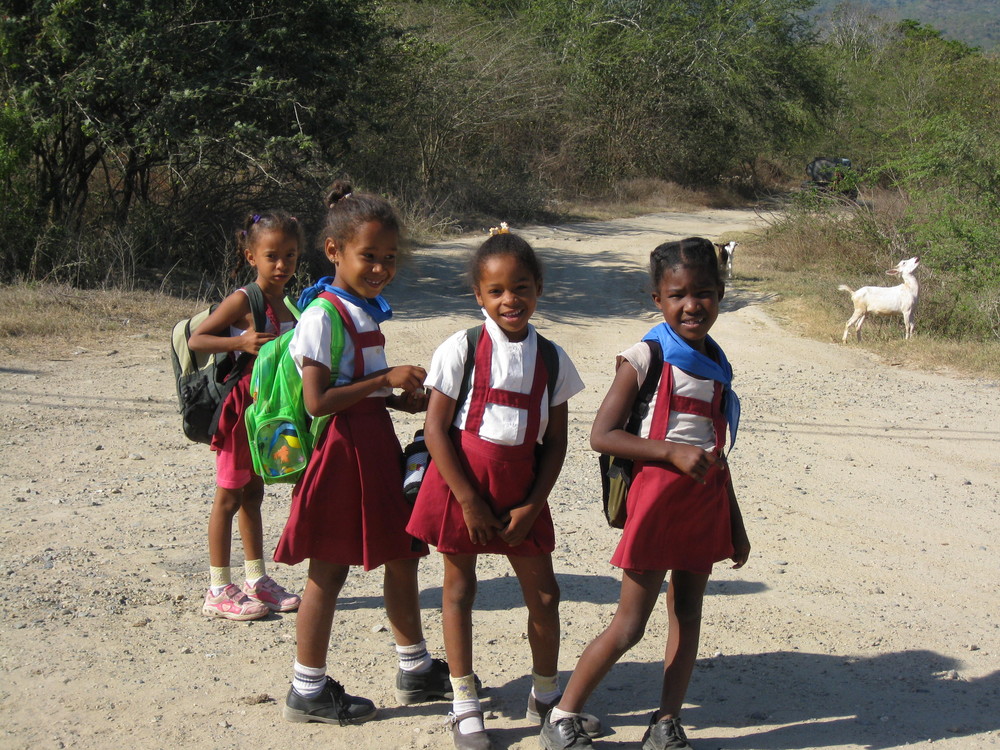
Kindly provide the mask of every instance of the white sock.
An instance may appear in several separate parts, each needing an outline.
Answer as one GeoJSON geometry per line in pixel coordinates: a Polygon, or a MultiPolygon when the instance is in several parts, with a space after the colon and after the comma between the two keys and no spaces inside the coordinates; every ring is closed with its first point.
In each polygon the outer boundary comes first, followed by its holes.
{"type": "Polygon", "coordinates": [[[210,586],[213,596],[217,596],[228,585],[232,582],[230,567],[228,566],[210,566],[210,586]]]}
{"type": "Polygon", "coordinates": [[[296,661],[293,668],[293,677],[292,686],[295,692],[305,698],[315,698],[321,693],[326,683],[326,667],[310,667],[302,665],[296,661]]]}
{"type": "MultiPolygon", "coordinates": [[[[453,706],[453,712],[456,717],[471,712],[482,712],[475,685],[475,675],[471,674],[466,676],[450,678],[454,693],[453,706]]],[[[486,731],[481,716],[477,715],[463,720],[458,725],[459,732],[464,735],[486,731]]]]}
{"type": "Polygon", "coordinates": [[[532,693],[537,701],[550,705],[557,701],[562,694],[558,684],[558,673],[551,676],[543,676],[538,674],[533,670],[531,671],[532,685],[532,693]]]}
{"type": "Polygon", "coordinates": [[[550,720],[553,724],[557,721],[581,716],[580,714],[561,710],[557,707],[554,707],[551,711],[550,716],[550,720]]]}
{"type": "Polygon", "coordinates": [[[264,559],[258,559],[256,560],[245,560],[244,566],[245,574],[245,578],[248,584],[254,585],[262,579],[266,575],[264,559]]]}
{"type": "Polygon", "coordinates": [[[433,662],[426,648],[426,641],[423,640],[416,644],[403,646],[398,644],[395,646],[399,659],[399,667],[404,671],[419,674],[427,672],[431,667],[433,662]]]}

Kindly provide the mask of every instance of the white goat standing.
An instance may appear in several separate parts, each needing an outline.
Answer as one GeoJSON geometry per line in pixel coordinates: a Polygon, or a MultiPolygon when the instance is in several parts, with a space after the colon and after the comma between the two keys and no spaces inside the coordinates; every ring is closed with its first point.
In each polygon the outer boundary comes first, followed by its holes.
{"type": "Polygon", "coordinates": [[[735,240],[724,244],[714,243],[718,251],[720,264],[725,269],[726,277],[731,279],[733,270],[733,259],[735,250],[738,244],[735,240]]]}
{"type": "Polygon", "coordinates": [[[886,315],[901,314],[903,318],[906,340],[915,334],[914,316],[918,298],[919,287],[914,273],[919,265],[919,257],[914,257],[899,262],[896,267],[885,271],[890,275],[902,276],[903,283],[894,287],[880,287],[868,286],[860,288],[855,291],[844,285],[840,285],[837,289],[851,293],[854,306],[853,314],[846,324],[842,341],[846,343],[851,325],[855,325],[857,340],[861,340],[860,332],[867,315],[872,314],[886,315]]]}

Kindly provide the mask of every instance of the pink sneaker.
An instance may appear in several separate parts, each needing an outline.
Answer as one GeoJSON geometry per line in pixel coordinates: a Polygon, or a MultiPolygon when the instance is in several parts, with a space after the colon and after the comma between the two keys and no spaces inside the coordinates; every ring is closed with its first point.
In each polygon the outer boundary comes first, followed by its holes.
{"type": "Polygon", "coordinates": [[[252,586],[245,581],[241,591],[252,600],[266,606],[270,611],[281,612],[295,611],[300,605],[301,597],[286,590],[271,578],[266,575],[252,586]]]}
{"type": "Polygon", "coordinates": [[[251,599],[242,592],[231,582],[217,596],[212,594],[211,589],[207,593],[203,609],[203,613],[208,616],[240,621],[260,619],[268,615],[271,611],[265,604],[251,599]]]}

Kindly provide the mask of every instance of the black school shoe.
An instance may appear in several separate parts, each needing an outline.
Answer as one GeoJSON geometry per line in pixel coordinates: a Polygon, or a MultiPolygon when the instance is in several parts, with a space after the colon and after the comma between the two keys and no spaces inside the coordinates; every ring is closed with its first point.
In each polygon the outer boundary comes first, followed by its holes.
{"type": "Polygon", "coordinates": [[[320,722],[342,725],[359,724],[376,717],[377,710],[373,702],[365,698],[348,695],[341,684],[328,676],[322,692],[315,698],[304,698],[290,687],[282,713],[284,719],[294,723],[311,722],[320,722]]]}
{"type": "MultiPolygon", "coordinates": [[[[550,703],[545,703],[537,699],[533,693],[529,693],[525,719],[537,724],[543,724],[546,716],[552,708],[556,707],[561,699],[561,694],[550,703]]],[[[585,734],[590,738],[599,737],[603,732],[602,724],[597,717],[587,713],[580,713],[578,717],[580,726],[585,734]]]]}
{"type": "Polygon", "coordinates": [[[580,716],[572,717],[555,722],[551,722],[551,710],[543,718],[539,739],[541,746],[545,750],[577,750],[581,748],[589,748],[593,746],[591,738],[584,730],[580,716]]]}
{"type": "Polygon", "coordinates": [[[642,750],[692,750],[692,746],[688,742],[679,718],[664,718],[657,721],[657,715],[655,711],[651,716],[650,723],[643,737],[642,750]]]}
{"type": "MultiPolygon", "coordinates": [[[[401,669],[397,669],[396,682],[396,696],[401,705],[408,705],[435,700],[453,700],[454,694],[450,679],[450,670],[446,661],[439,659],[433,659],[429,670],[422,673],[407,672],[401,669]]],[[[481,682],[477,676],[474,681],[478,692],[482,687],[481,682]]]]}

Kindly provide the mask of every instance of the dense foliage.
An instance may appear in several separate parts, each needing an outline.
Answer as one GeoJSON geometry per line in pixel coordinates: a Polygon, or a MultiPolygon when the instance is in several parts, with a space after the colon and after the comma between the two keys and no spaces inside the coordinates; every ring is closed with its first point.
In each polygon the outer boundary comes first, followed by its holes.
{"type": "Polygon", "coordinates": [[[916,22],[886,22],[854,2],[817,16],[814,0],[440,0],[380,3],[375,0],[230,0],[3,0],[0,17],[0,280],[48,278],[83,285],[200,287],[203,277],[222,284],[235,262],[229,235],[242,213],[259,206],[282,205],[308,220],[316,216],[321,188],[337,175],[391,196],[410,218],[444,226],[464,217],[522,219],[554,212],[560,200],[612,194],[621,185],[652,179],[694,187],[725,183],[756,189],[797,184],[805,164],[816,155],[848,156],[861,168],[862,188],[895,192],[890,208],[864,203],[849,216],[807,206],[813,226],[829,220],[876,267],[884,256],[918,252],[937,276],[939,329],[979,336],[997,335],[1000,142],[997,109],[997,59],[916,22]]]}

